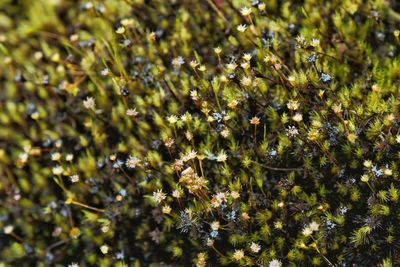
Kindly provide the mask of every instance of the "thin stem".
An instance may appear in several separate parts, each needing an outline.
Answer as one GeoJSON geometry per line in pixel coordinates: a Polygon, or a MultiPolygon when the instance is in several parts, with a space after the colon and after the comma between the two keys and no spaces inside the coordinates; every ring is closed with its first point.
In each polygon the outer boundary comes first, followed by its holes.
{"type": "Polygon", "coordinates": [[[257,125],[254,125],[254,129],[253,140],[255,146],[256,143],[256,133],[257,125]]]}
{"type": "Polygon", "coordinates": [[[93,207],[77,201],[73,200],[72,200],[71,204],[77,205],[85,208],[99,212],[105,213],[104,212],[106,211],[103,209],[101,209],[93,207]]]}
{"type": "Polygon", "coordinates": [[[211,248],[220,256],[224,256],[221,252],[216,249],[214,245],[212,245],[211,248]]]}
{"type": "Polygon", "coordinates": [[[257,164],[258,164],[258,165],[267,169],[279,171],[301,171],[304,169],[302,168],[289,168],[279,167],[275,167],[267,165],[254,161],[251,162],[257,164]]]}

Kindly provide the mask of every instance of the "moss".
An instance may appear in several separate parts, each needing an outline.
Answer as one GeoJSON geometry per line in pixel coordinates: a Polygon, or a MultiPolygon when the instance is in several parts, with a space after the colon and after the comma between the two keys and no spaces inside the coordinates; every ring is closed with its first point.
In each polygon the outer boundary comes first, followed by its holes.
{"type": "Polygon", "coordinates": [[[395,1],[277,1],[207,0],[203,1],[121,0],[93,1],[41,0],[37,1],[3,1],[0,5],[0,147],[0,256],[0,266],[93,266],[343,266],[395,266],[399,265],[399,157],[399,50],[398,7],[395,1]]]}

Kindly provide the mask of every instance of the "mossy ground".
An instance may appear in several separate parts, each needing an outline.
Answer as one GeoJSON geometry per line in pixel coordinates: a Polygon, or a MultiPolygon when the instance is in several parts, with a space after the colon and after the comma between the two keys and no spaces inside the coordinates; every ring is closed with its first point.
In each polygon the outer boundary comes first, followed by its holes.
{"type": "Polygon", "coordinates": [[[61,0],[1,0],[0,5],[0,238],[0,266],[338,266],[400,266],[399,189],[400,127],[399,123],[400,87],[400,7],[397,1],[369,0],[293,1],[197,0],[107,0],[103,1],[61,0]]]}

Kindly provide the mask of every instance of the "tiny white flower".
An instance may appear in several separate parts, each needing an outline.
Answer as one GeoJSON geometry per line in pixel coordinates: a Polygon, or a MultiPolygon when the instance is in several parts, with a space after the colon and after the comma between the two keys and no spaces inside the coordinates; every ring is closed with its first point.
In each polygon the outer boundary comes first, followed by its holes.
{"type": "Polygon", "coordinates": [[[303,35],[299,35],[296,37],[296,41],[300,44],[304,44],[305,42],[305,37],[303,35]]]}
{"type": "Polygon", "coordinates": [[[220,54],[222,51],[222,49],[220,47],[216,47],[215,49],[214,47],[214,51],[216,54],[220,54]]]}
{"type": "Polygon", "coordinates": [[[290,100],[287,104],[288,109],[293,110],[297,110],[299,109],[299,105],[298,101],[292,100],[290,100]]]}
{"type": "Polygon", "coordinates": [[[103,76],[107,76],[109,73],[109,69],[107,68],[103,68],[105,69],[101,70],[100,74],[103,76]]]}
{"type": "Polygon", "coordinates": [[[366,168],[370,168],[372,165],[372,164],[371,160],[365,160],[363,164],[366,168]]]}
{"type": "Polygon", "coordinates": [[[79,175],[75,175],[77,174],[73,175],[69,177],[71,182],[74,183],[78,182],[79,180],[79,175]]]}
{"type": "Polygon", "coordinates": [[[185,132],[185,136],[189,142],[190,141],[193,139],[193,135],[189,130],[185,132]]]}
{"type": "Polygon", "coordinates": [[[185,162],[193,159],[196,158],[197,154],[197,151],[192,150],[190,151],[185,155],[182,158],[183,161],[185,162]]]}
{"type": "Polygon", "coordinates": [[[240,197],[240,193],[237,191],[231,191],[231,195],[233,199],[236,199],[240,197]]]}
{"type": "Polygon", "coordinates": [[[165,214],[170,214],[172,210],[172,209],[169,205],[165,205],[164,207],[163,205],[162,212],[165,214]]]}
{"type": "Polygon", "coordinates": [[[56,153],[52,153],[51,156],[51,160],[53,161],[57,161],[61,158],[61,154],[58,152],[54,152],[56,153]]]}
{"type": "Polygon", "coordinates": [[[232,63],[229,63],[226,65],[228,69],[233,70],[235,70],[236,69],[238,65],[234,62],[230,62],[232,63]]]}
{"type": "Polygon", "coordinates": [[[83,6],[87,9],[92,9],[94,6],[92,2],[88,2],[83,6]]]}
{"type": "Polygon", "coordinates": [[[229,137],[230,131],[228,128],[224,128],[221,132],[222,133],[220,133],[222,137],[227,138],[229,137]]]}
{"type": "Polygon", "coordinates": [[[215,197],[220,203],[221,201],[221,203],[226,201],[226,196],[228,195],[224,192],[218,192],[215,197]]]}
{"type": "Polygon", "coordinates": [[[128,110],[127,108],[126,114],[127,116],[131,116],[134,117],[138,115],[138,111],[137,113],[136,108],[132,109],[133,108],[129,108],[128,110]]]}
{"type": "Polygon", "coordinates": [[[319,227],[319,224],[314,221],[312,221],[309,225],[310,230],[313,231],[318,231],[319,227]]]}
{"type": "Polygon", "coordinates": [[[206,66],[204,65],[200,65],[198,69],[199,71],[204,72],[206,71],[206,66]]]}
{"type": "Polygon", "coordinates": [[[191,121],[192,117],[190,113],[186,113],[182,115],[181,115],[180,119],[184,122],[188,122],[191,121]]]}
{"type": "Polygon", "coordinates": [[[126,161],[125,163],[127,167],[132,169],[134,168],[141,163],[141,159],[137,158],[138,157],[132,156],[130,155],[126,161]]]}
{"type": "Polygon", "coordinates": [[[247,28],[247,25],[243,24],[241,24],[237,26],[237,30],[240,32],[245,32],[247,28]]]}
{"type": "Polygon", "coordinates": [[[302,232],[304,236],[308,236],[312,234],[313,231],[308,227],[305,227],[302,232]]]}
{"type": "Polygon", "coordinates": [[[121,25],[125,26],[129,26],[134,24],[135,22],[136,21],[132,18],[127,18],[123,19],[120,21],[121,25]]]}
{"type": "Polygon", "coordinates": [[[115,32],[118,34],[122,34],[125,33],[125,28],[123,26],[119,27],[115,32]]]}
{"type": "Polygon", "coordinates": [[[191,68],[195,69],[199,64],[196,60],[192,60],[190,63],[191,68]]]}
{"type": "Polygon", "coordinates": [[[265,11],[266,7],[266,4],[265,3],[261,3],[258,5],[258,9],[261,11],[265,11]]]}
{"type": "Polygon", "coordinates": [[[171,124],[173,124],[177,123],[178,119],[179,118],[175,115],[171,115],[167,117],[167,121],[171,124]]]}
{"type": "Polygon", "coordinates": [[[109,251],[109,247],[106,245],[102,245],[100,248],[100,249],[103,254],[107,254],[109,251]]]}
{"type": "Polygon", "coordinates": [[[68,161],[72,161],[74,157],[74,155],[72,154],[67,154],[65,158],[67,162],[68,161]]]}
{"type": "Polygon", "coordinates": [[[95,101],[93,97],[87,97],[83,102],[84,107],[87,109],[92,109],[92,111],[95,107],[95,101]]]}
{"type": "Polygon", "coordinates": [[[391,169],[387,168],[385,169],[384,170],[384,174],[387,176],[391,176],[393,174],[391,169]]]}
{"type": "Polygon", "coordinates": [[[14,230],[14,226],[10,225],[8,225],[4,227],[4,233],[7,234],[11,234],[14,230]]]}
{"type": "Polygon", "coordinates": [[[243,61],[240,65],[242,68],[246,70],[246,69],[250,68],[250,65],[248,61],[244,62],[243,61]]]}
{"type": "Polygon", "coordinates": [[[227,160],[227,156],[225,152],[223,151],[225,150],[221,150],[219,154],[218,154],[216,159],[218,163],[219,162],[225,162],[227,160]]]}
{"type": "Polygon", "coordinates": [[[282,265],[281,261],[277,260],[278,259],[274,259],[270,261],[268,267],[281,267],[282,265]]]}
{"type": "Polygon", "coordinates": [[[214,240],[210,238],[207,238],[207,246],[212,247],[214,244],[214,240]]]}
{"type": "Polygon", "coordinates": [[[179,69],[185,62],[183,57],[179,56],[180,57],[177,57],[172,60],[172,64],[175,69],[179,69]]]}
{"type": "Polygon", "coordinates": [[[180,198],[181,196],[181,192],[179,190],[175,190],[172,192],[172,196],[175,198],[180,198]]]}
{"type": "Polygon", "coordinates": [[[303,117],[301,113],[296,113],[292,118],[294,121],[299,122],[303,120],[303,117]]]}
{"type": "Polygon", "coordinates": [[[55,167],[54,168],[53,166],[52,171],[54,175],[58,175],[62,174],[64,170],[62,166],[57,166],[55,167]]]}
{"type": "Polygon", "coordinates": [[[251,6],[250,8],[246,7],[243,7],[240,11],[243,16],[249,16],[252,12],[251,6]]]}
{"type": "Polygon", "coordinates": [[[243,58],[244,60],[249,61],[251,60],[252,56],[250,53],[244,53],[243,58]]]}
{"type": "Polygon", "coordinates": [[[245,76],[240,80],[242,81],[240,81],[243,86],[250,86],[252,85],[252,81],[251,77],[245,76]]]}
{"type": "Polygon", "coordinates": [[[29,156],[28,153],[20,153],[18,157],[21,162],[25,163],[28,159],[29,156]]]}
{"type": "Polygon", "coordinates": [[[363,174],[360,179],[361,181],[367,183],[369,180],[369,176],[367,174],[363,174]]]}
{"type": "Polygon", "coordinates": [[[294,126],[288,126],[288,128],[286,130],[286,135],[290,138],[295,138],[299,133],[298,129],[294,126]]]}
{"type": "Polygon", "coordinates": [[[253,253],[258,253],[260,251],[261,247],[260,245],[254,242],[252,242],[250,248],[253,253]]]}
{"type": "Polygon", "coordinates": [[[165,198],[166,200],[166,194],[162,192],[162,189],[158,189],[156,192],[153,192],[153,196],[154,200],[158,203],[161,203],[165,198]]]}
{"type": "Polygon", "coordinates": [[[215,221],[211,223],[211,229],[214,231],[218,231],[220,227],[220,222],[219,221],[215,221]]]}
{"type": "Polygon", "coordinates": [[[242,260],[240,259],[244,258],[244,252],[241,248],[240,250],[235,250],[234,255],[233,253],[233,258],[237,261],[242,260]]]}
{"type": "Polygon", "coordinates": [[[314,37],[311,41],[310,45],[314,47],[316,47],[320,45],[320,40],[315,38],[314,37]]]}

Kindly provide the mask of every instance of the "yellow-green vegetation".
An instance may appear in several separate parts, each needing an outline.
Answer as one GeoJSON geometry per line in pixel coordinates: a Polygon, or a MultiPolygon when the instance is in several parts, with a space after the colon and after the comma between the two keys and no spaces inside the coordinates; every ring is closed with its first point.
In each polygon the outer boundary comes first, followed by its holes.
{"type": "Polygon", "coordinates": [[[302,0],[0,0],[0,266],[197,266],[337,266],[400,266],[399,158],[400,154],[400,4],[394,0],[302,0]]]}

